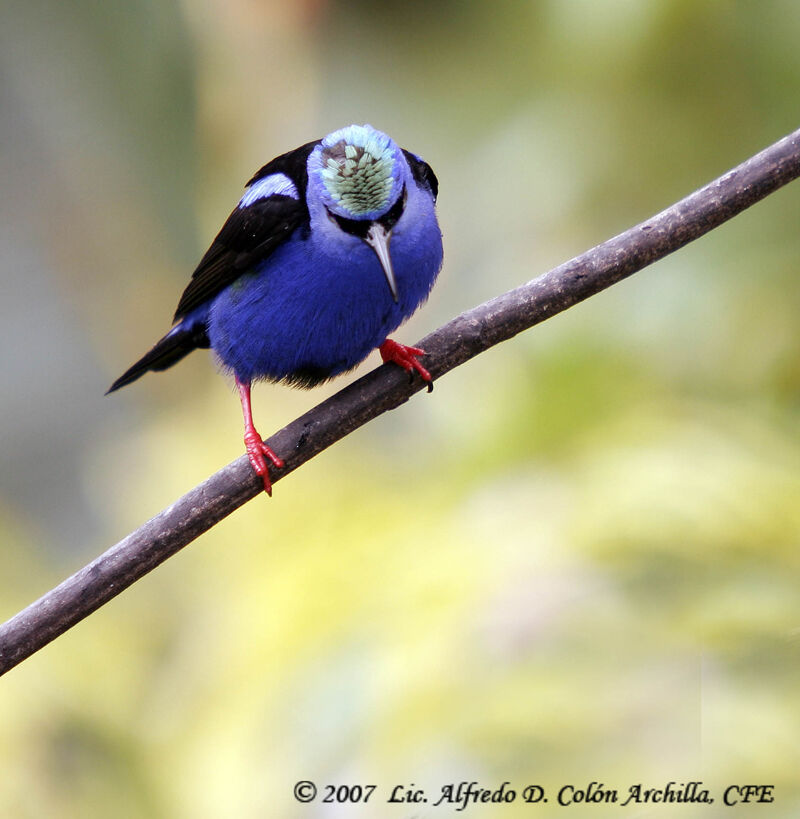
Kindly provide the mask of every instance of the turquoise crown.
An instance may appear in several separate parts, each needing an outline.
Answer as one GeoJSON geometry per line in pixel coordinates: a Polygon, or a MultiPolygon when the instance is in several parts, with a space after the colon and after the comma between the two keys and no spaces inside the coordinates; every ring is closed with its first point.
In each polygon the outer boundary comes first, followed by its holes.
{"type": "Polygon", "coordinates": [[[344,215],[360,220],[377,218],[390,208],[402,190],[401,162],[403,157],[399,149],[390,137],[366,124],[362,126],[351,125],[331,133],[322,140],[319,161],[321,166],[318,171],[324,190],[336,209],[344,215]]]}

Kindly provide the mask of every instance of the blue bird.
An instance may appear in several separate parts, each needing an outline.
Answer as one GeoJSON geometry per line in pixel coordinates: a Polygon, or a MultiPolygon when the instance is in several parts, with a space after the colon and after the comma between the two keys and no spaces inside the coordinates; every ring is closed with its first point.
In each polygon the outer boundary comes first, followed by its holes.
{"type": "Polygon", "coordinates": [[[253,425],[250,384],[264,379],[309,388],[356,367],[376,347],[385,361],[396,363],[412,375],[416,372],[433,388],[430,374],[417,359],[425,351],[386,338],[426,300],[442,265],[442,241],[435,211],[438,183],[432,168],[418,156],[397,146],[389,136],[367,125],[350,125],[275,158],[254,174],[238,204],[199,263],[177,306],[171,330],[144,356],[111,385],[109,393],[134,381],[148,371],[165,370],[197,348],[212,348],[224,368],[235,377],[244,416],[244,442],[253,470],[262,478],[265,491],[272,495],[267,461],[281,469],[284,461],[264,442],[253,425]]]}

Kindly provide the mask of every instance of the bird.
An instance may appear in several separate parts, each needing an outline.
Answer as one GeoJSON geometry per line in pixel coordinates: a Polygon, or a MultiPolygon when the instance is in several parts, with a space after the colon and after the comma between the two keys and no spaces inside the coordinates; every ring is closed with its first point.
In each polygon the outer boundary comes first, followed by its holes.
{"type": "Polygon", "coordinates": [[[308,389],[355,368],[376,348],[384,361],[401,366],[412,379],[418,376],[432,389],[432,376],[419,360],[425,351],[388,338],[427,299],[443,264],[442,236],[436,213],[438,181],[430,165],[372,126],[352,124],[276,157],[252,176],[237,204],[197,266],[178,303],[171,329],[109,387],[108,395],[149,372],[166,370],[196,349],[212,349],[223,371],[233,375],[240,399],[244,423],[244,442],[249,461],[268,495],[272,494],[269,465],[281,469],[285,461],[264,442],[253,423],[251,384],[264,380],[308,389]]]}

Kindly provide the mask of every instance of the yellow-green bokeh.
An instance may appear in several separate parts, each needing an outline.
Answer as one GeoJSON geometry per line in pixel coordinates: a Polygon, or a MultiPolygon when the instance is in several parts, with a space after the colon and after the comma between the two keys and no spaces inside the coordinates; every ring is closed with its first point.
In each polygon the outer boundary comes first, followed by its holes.
{"type": "MultiPolygon", "coordinates": [[[[800,800],[800,188],[790,186],[698,242],[626,282],[463,366],[398,410],[355,433],[253,502],[0,681],[0,817],[28,818],[397,817],[455,815],[454,807],[432,807],[441,785],[475,780],[483,786],[542,784],[550,797],[548,805],[473,805],[466,816],[613,816],[611,808],[555,805],[558,787],[598,781],[617,789],[704,780],[715,804],[627,807],[629,816],[728,817],[721,794],[728,784],[774,784],[775,803],[737,809],[742,816],[797,817],[800,800]],[[299,805],[291,795],[295,781],[376,785],[369,806],[299,805]],[[429,805],[386,805],[392,786],[427,790],[429,805]]],[[[656,212],[797,127],[800,21],[796,3],[668,0],[441,2],[214,0],[109,3],[12,0],[0,13],[0,276],[0,460],[0,619],[5,619],[241,452],[238,401],[205,352],[105,399],[103,389],[166,329],[181,287],[253,170],[278,153],[351,122],[370,122],[427,159],[439,175],[446,264],[431,300],[396,336],[409,344],[454,314],[534,276],[656,212]]],[[[338,387],[307,393],[263,385],[254,390],[258,428],[268,435],[338,387]]]]}

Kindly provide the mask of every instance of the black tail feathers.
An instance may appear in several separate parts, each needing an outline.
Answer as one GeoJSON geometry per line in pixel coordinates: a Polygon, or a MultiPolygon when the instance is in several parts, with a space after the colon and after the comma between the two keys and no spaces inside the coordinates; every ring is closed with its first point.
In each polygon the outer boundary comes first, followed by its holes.
{"type": "Polygon", "coordinates": [[[199,323],[186,329],[180,325],[171,331],[156,343],[152,349],[117,379],[106,392],[106,395],[133,382],[149,371],[160,371],[169,368],[197,348],[208,348],[210,345],[204,324],[199,323]]]}

